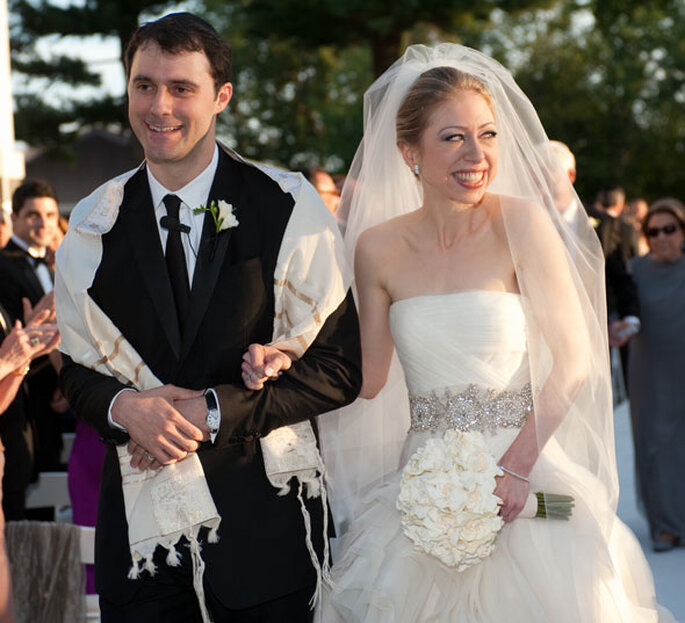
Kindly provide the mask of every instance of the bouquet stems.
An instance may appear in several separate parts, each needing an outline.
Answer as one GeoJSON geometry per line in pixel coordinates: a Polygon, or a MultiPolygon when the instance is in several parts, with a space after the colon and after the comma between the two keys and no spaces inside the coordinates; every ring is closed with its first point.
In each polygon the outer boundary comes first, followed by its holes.
{"type": "Polygon", "coordinates": [[[526,504],[520,515],[521,517],[530,518],[542,518],[563,520],[567,521],[572,514],[574,503],[574,499],[572,496],[539,492],[529,494],[526,504]]]}

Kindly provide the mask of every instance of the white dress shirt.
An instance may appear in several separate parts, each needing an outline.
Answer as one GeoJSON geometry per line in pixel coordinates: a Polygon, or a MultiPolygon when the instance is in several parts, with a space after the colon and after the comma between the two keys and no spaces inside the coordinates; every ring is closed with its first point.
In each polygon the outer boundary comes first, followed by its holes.
{"type": "MultiPolygon", "coordinates": [[[[168,214],[162,199],[168,194],[175,194],[181,201],[179,212],[179,219],[182,224],[190,227],[190,232],[181,236],[186,262],[189,284],[191,288],[204,221],[206,216],[205,212],[194,213],[195,208],[206,207],[208,198],[218,165],[219,155],[218,146],[215,146],[214,155],[209,165],[197,176],[182,188],[176,191],[169,191],[154,177],[148,165],[146,168],[157,225],[163,250],[165,251],[168,231],[160,225],[160,219],[168,214]]],[[[117,393],[112,400],[108,412],[108,422],[111,427],[127,432],[125,428],[112,419],[112,407],[117,397],[124,391],[136,391],[130,388],[126,388],[117,393]]],[[[220,414],[221,414],[218,398],[214,389],[208,388],[214,395],[220,414]]],[[[217,434],[213,432],[210,436],[213,444],[217,434]]]]}
{"type": "Polygon", "coordinates": [[[160,219],[168,214],[162,199],[169,194],[176,195],[181,201],[179,212],[179,219],[183,225],[187,225],[191,228],[189,233],[181,235],[186,261],[189,283],[191,287],[204,222],[206,214],[204,212],[194,213],[193,210],[201,207],[205,207],[217,169],[219,156],[218,147],[215,147],[214,155],[208,167],[182,188],[176,191],[171,191],[165,188],[154,176],[148,166],[146,169],[158,228],[163,251],[165,251],[168,231],[160,225],[160,219]]]}
{"type": "Polygon", "coordinates": [[[45,263],[33,261],[38,258],[44,259],[46,254],[46,249],[42,248],[42,253],[32,248],[23,240],[13,233],[11,239],[14,243],[28,254],[29,258],[28,260],[43,290],[44,294],[51,292],[54,288],[53,281],[48,267],[45,263]]]}

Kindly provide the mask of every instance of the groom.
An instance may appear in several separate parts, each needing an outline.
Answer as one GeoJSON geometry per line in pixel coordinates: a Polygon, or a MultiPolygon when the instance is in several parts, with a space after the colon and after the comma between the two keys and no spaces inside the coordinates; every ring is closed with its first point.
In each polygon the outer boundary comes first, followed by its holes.
{"type": "MultiPolygon", "coordinates": [[[[333,258],[341,258],[335,223],[302,177],[250,163],[215,143],[216,117],[231,101],[230,49],[209,24],[192,15],[179,12],[144,25],[135,32],[125,53],[130,123],[146,154],[141,167],[98,190],[75,209],[68,237],[58,259],[58,316],[66,338],[62,382],[66,395],[81,418],[96,428],[109,446],[102,479],[96,538],[96,584],[101,603],[102,621],[189,622],[202,621],[193,584],[193,564],[187,547],[178,546],[181,566],[167,565],[167,552],[158,547],[154,559],[156,574],[143,571],[136,580],[126,578],[132,563],[121,476],[115,445],[128,443],[133,454],[132,465],[144,470],[183,461],[196,450],[220,520],[218,543],[208,543],[203,529],[204,600],[215,622],[254,621],[298,623],[312,620],[309,604],[316,582],[315,568],[308,550],[303,515],[295,490],[284,496],[268,481],[259,440],[274,429],[305,420],[354,400],[361,385],[359,333],[353,302],[333,258]],[[87,350],[70,349],[69,325],[89,327],[99,322],[66,303],[66,292],[90,257],[85,250],[96,239],[97,263],[85,297],[121,335],[102,359],[91,364],[87,350]],[[241,357],[251,343],[271,343],[278,335],[296,356],[291,368],[259,391],[247,391],[241,379],[241,357]],[[130,344],[162,386],[138,392],[125,379],[92,369],[120,355],[125,344],[130,344]],[[344,284],[337,296],[324,300],[323,294],[333,282],[344,284]],[[312,262],[298,265],[311,243],[318,245],[312,262]],[[223,223],[199,208],[222,207],[223,223]],[[293,239],[307,242],[290,249],[293,239]]],[[[307,500],[313,545],[320,561],[323,554],[323,515],[321,503],[307,500]]]]}

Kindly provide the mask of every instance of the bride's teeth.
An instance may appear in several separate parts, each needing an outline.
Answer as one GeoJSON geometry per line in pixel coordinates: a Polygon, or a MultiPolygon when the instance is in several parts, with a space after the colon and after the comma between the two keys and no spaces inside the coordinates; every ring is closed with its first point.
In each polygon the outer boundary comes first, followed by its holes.
{"type": "Polygon", "coordinates": [[[483,173],[482,171],[480,172],[460,172],[456,173],[457,178],[461,180],[472,182],[478,181],[482,177],[483,173]]]}
{"type": "Polygon", "coordinates": [[[154,126],[150,126],[151,129],[156,132],[168,132],[176,130],[180,126],[160,127],[154,126]]]}

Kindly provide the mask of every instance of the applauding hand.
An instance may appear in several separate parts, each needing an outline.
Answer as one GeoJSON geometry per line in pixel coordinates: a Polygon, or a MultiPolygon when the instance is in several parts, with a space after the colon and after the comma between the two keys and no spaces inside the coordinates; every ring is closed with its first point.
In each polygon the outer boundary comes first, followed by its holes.
{"type": "Polygon", "coordinates": [[[4,340],[0,346],[0,379],[5,377],[9,373],[15,371],[19,372],[27,366],[35,358],[46,353],[59,343],[59,335],[56,325],[39,323],[35,326],[31,325],[23,328],[20,321],[16,321],[14,327],[4,340]]]}

